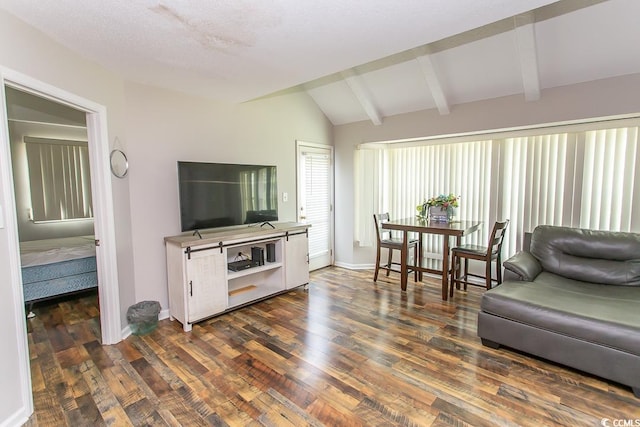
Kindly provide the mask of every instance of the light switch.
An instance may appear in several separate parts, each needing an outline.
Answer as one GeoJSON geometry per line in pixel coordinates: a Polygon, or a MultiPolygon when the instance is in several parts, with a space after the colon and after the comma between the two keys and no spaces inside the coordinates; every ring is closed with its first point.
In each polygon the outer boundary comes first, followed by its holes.
{"type": "Polygon", "coordinates": [[[288,194],[287,192],[283,192],[282,194],[282,198],[283,202],[287,202],[288,200],[288,194]]]}

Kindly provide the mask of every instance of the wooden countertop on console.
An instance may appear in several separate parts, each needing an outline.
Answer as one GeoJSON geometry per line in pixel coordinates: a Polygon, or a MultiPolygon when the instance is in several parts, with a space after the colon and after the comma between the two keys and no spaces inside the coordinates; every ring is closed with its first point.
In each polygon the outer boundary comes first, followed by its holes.
{"type": "Polygon", "coordinates": [[[293,232],[305,230],[312,225],[293,222],[273,222],[274,229],[267,225],[260,227],[260,225],[246,225],[227,227],[215,229],[199,230],[202,237],[201,239],[191,231],[178,235],[165,237],[165,243],[168,242],[184,247],[196,245],[216,243],[223,241],[235,240],[251,238],[276,234],[283,234],[287,232],[293,232]]]}

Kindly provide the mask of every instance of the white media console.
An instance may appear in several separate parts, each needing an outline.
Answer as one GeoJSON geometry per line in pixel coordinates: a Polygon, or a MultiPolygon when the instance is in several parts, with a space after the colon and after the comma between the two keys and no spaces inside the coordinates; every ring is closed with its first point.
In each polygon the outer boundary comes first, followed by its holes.
{"type": "Polygon", "coordinates": [[[273,228],[269,225],[232,227],[203,232],[198,235],[184,234],[176,236],[165,237],[167,263],[170,319],[181,321],[184,331],[191,331],[192,324],[205,319],[308,283],[309,279],[308,238],[308,225],[296,223],[274,223],[273,228]],[[252,258],[252,250],[255,258],[246,264],[236,262],[252,258]]]}

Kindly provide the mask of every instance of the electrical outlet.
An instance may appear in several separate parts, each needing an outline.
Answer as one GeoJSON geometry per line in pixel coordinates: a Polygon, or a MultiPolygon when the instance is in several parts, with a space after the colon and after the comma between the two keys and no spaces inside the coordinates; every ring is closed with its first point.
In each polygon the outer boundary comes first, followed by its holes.
{"type": "Polygon", "coordinates": [[[283,192],[282,194],[282,198],[283,202],[287,202],[288,200],[288,194],[287,192],[283,192]]]}

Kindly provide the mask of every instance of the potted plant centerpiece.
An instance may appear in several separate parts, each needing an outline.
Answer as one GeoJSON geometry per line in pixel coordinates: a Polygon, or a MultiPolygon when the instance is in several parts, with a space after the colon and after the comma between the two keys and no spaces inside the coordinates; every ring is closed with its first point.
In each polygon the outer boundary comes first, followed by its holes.
{"type": "Polygon", "coordinates": [[[418,214],[418,218],[427,219],[438,222],[450,222],[453,218],[455,211],[453,210],[459,206],[459,197],[451,193],[447,195],[443,194],[426,200],[421,204],[416,207],[418,214]]]}

